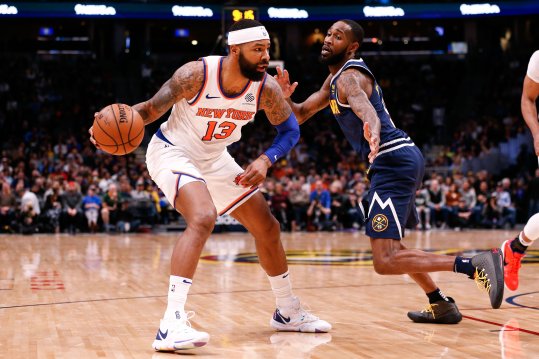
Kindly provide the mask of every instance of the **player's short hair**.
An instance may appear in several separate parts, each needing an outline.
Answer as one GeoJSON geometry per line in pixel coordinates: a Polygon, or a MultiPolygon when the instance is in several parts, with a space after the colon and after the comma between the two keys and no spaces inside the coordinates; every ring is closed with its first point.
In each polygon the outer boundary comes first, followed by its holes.
{"type": "Polygon", "coordinates": [[[364,31],[362,27],[356,22],[353,20],[348,19],[344,19],[339,21],[346,23],[351,28],[353,37],[353,40],[358,42],[360,46],[361,46],[364,36],[364,31]]]}
{"type": "Polygon", "coordinates": [[[234,23],[229,27],[228,32],[233,31],[245,29],[255,27],[264,26],[259,21],[250,19],[243,19],[234,23]]]}

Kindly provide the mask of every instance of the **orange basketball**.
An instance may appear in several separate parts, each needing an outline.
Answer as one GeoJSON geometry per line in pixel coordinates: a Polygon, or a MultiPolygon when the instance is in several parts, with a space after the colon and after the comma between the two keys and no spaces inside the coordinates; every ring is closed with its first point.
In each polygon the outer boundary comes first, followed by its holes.
{"type": "Polygon", "coordinates": [[[139,113],[128,105],[124,104],[112,104],[102,109],[95,118],[93,124],[93,136],[100,149],[110,154],[117,155],[122,155],[127,154],[135,150],[140,144],[144,136],[144,123],[142,118],[139,113]]]}

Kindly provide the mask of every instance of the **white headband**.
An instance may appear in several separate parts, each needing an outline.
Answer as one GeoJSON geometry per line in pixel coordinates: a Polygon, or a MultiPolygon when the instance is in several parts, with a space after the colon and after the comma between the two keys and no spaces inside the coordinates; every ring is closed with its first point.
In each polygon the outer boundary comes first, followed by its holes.
{"type": "Polygon", "coordinates": [[[264,26],[260,26],[256,27],[247,28],[239,30],[230,31],[228,35],[228,45],[234,45],[241,44],[253,41],[266,39],[266,41],[270,39],[267,31],[264,26]]]}

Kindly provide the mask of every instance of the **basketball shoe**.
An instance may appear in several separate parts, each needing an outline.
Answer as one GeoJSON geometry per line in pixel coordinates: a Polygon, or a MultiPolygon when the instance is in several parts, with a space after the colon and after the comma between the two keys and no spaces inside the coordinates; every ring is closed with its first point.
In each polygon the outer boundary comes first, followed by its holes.
{"type": "Polygon", "coordinates": [[[293,304],[287,307],[277,308],[270,322],[270,326],[279,331],[305,332],[316,333],[323,333],[327,332],[331,329],[331,325],[327,322],[311,314],[301,307],[298,297],[294,297],[294,301],[293,304]]]}
{"type": "Polygon", "coordinates": [[[198,331],[191,327],[189,320],[194,316],[194,312],[183,313],[180,319],[174,319],[168,320],[162,319],[155,339],[152,346],[156,351],[174,351],[197,348],[203,346],[209,342],[209,333],[198,331]]]}
{"type": "Polygon", "coordinates": [[[516,239],[511,240],[507,240],[503,243],[501,247],[504,261],[504,278],[506,287],[510,290],[513,291],[517,290],[519,283],[519,270],[521,266],[521,261],[525,254],[516,252],[511,248],[511,242],[514,240],[518,240],[518,236],[516,239]]]}
{"type": "Polygon", "coordinates": [[[486,291],[489,295],[492,308],[496,309],[500,307],[503,299],[504,287],[504,277],[503,260],[500,248],[495,248],[491,250],[476,255],[471,258],[471,263],[475,268],[474,279],[478,287],[486,291]]]}
{"type": "Polygon", "coordinates": [[[457,324],[462,320],[462,316],[453,298],[447,297],[448,301],[442,300],[429,304],[424,310],[413,312],[408,312],[408,317],[416,323],[452,324],[457,324]]]}

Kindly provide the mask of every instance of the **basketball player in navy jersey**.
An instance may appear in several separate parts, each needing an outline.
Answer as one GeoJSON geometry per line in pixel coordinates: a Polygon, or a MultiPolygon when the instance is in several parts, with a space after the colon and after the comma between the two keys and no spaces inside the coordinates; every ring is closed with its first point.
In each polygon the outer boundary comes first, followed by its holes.
{"type": "Polygon", "coordinates": [[[363,40],[363,28],[353,20],[341,20],[331,26],[325,37],[320,56],[321,62],[328,65],[330,73],[320,90],[311,95],[302,103],[293,103],[289,98],[296,88],[298,82],[290,84],[288,72],[278,69],[277,79],[300,124],[304,122],[314,114],[329,105],[344,134],[354,149],[361,155],[367,157],[371,165],[367,175],[370,180],[369,203],[367,215],[366,234],[370,237],[375,271],[384,275],[407,274],[419,284],[429,298],[429,304],[426,310],[408,313],[409,318],[415,322],[455,324],[463,318],[453,299],[444,295],[430,277],[427,272],[442,271],[453,271],[466,274],[488,291],[492,308],[499,308],[503,298],[503,263],[500,250],[496,249],[468,258],[440,255],[407,248],[401,243],[406,225],[415,226],[418,222],[415,206],[415,191],[421,184],[424,173],[424,162],[422,154],[406,133],[395,126],[384,103],[382,91],[363,59],[356,59],[356,54],[363,40]]]}
{"type": "Polygon", "coordinates": [[[253,20],[242,20],[232,25],[228,34],[229,56],[210,56],[182,65],[151,99],[133,106],[147,124],[157,120],[172,108],[171,114],[152,138],[147,150],[146,161],[149,173],[171,203],[186,221],[187,227],[178,240],[172,254],[167,307],[152,347],[159,351],[174,351],[204,346],[209,340],[209,334],[190,327],[185,306],[187,297],[202,250],[214,227],[217,215],[228,213],[242,224],[254,237],[260,264],[266,272],[276,299],[277,308],[269,323],[275,330],[317,333],[330,331],[330,324],[305,311],[292,291],[285,253],[280,238],[280,227],[258,187],[264,181],[268,168],[279,158],[285,155],[299,140],[299,126],[275,79],[265,74],[269,59],[270,38],[263,25],[253,20]],[[241,127],[249,123],[258,110],[264,110],[268,119],[275,127],[278,133],[272,145],[243,170],[228,153],[226,147],[241,138],[241,127]]]}

